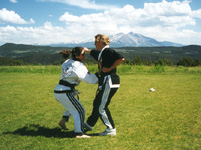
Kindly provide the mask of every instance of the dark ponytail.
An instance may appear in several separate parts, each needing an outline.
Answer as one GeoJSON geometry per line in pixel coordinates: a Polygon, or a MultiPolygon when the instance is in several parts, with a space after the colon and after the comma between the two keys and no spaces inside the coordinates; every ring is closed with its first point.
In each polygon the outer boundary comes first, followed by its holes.
{"type": "Polygon", "coordinates": [[[69,50],[63,50],[59,53],[62,54],[63,58],[68,59],[66,58],[70,58],[69,57],[72,52],[69,50]]]}

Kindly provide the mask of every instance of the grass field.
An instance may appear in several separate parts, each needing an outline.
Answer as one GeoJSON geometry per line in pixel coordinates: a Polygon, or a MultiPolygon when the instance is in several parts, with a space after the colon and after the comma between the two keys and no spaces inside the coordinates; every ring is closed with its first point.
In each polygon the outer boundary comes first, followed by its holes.
{"type": "MultiPolygon", "coordinates": [[[[0,149],[5,150],[22,150],[26,149],[43,150],[72,149],[70,150],[93,150],[149,150],[196,150],[201,149],[201,67],[194,68],[176,67],[155,67],[133,66],[125,66],[123,65],[119,67],[119,74],[121,78],[121,85],[115,96],[114,96],[110,105],[110,109],[117,128],[117,136],[97,136],[97,134],[105,130],[100,118],[93,131],[87,133],[92,136],[90,139],[75,139],[72,136],[74,126],[72,117],[67,125],[70,130],[65,132],[58,127],[58,123],[61,118],[64,111],[63,106],[54,99],[53,89],[58,82],[60,75],[60,66],[32,66],[10,67],[0,67],[0,149]],[[154,92],[149,92],[150,87],[157,90],[154,92]]],[[[86,111],[86,118],[91,114],[93,100],[96,91],[97,85],[93,85],[82,83],[77,89],[81,92],[80,99],[86,111]]],[[[96,66],[88,66],[89,70],[95,71],[96,66]]]]}

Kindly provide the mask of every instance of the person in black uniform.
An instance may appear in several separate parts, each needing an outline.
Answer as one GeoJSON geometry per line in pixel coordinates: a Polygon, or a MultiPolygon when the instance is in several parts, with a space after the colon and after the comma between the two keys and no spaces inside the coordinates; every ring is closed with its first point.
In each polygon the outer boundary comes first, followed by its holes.
{"type": "Polygon", "coordinates": [[[120,85],[120,79],[118,75],[116,73],[116,67],[121,64],[124,60],[124,57],[113,49],[109,48],[109,44],[110,42],[109,37],[101,34],[99,34],[95,36],[95,42],[96,50],[91,50],[85,49],[85,52],[88,52],[94,59],[98,61],[98,66],[99,70],[98,74],[99,76],[99,80],[97,92],[96,96],[93,103],[93,107],[92,114],[90,115],[85,123],[85,129],[86,131],[91,130],[93,129],[99,117],[100,117],[102,121],[107,128],[104,132],[103,132],[98,135],[116,135],[116,130],[115,125],[110,112],[108,106],[110,103],[111,99],[116,92],[118,88],[120,85]]]}

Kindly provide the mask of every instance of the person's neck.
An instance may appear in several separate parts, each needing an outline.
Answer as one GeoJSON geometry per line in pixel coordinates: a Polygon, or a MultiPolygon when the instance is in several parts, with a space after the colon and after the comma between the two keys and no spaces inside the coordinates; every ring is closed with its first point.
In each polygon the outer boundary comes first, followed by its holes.
{"type": "Polygon", "coordinates": [[[99,51],[101,51],[106,48],[109,48],[109,45],[106,45],[102,46],[101,50],[99,51]]]}

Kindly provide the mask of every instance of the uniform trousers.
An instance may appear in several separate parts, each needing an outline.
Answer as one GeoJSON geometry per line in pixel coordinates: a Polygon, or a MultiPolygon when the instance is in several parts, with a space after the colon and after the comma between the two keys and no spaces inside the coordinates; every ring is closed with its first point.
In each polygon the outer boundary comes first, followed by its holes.
{"type": "Polygon", "coordinates": [[[71,93],[54,93],[55,99],[61,103],[65,108],[66,110],[65,114],[69,114],[69,118],[71,113],[72,117],[73,115],[74,123],[74,132],[77,133],[84,133],[84,126],[85,112],[84,108],[78,99],[71,93]]]}
{"type": "Polygon", "coordinates": [[[99,117],[100,117],[102,121],[107,128],[115,128],[114,122],[112,118],[112,116],[108,107],[108,106],[110,103],[111,99],[116,92],[118,88],[111,88],[110,83],[111,78],[105,78],[105,80],[102,85],[98,88],[96,96],[93,103],[93,108],[92,113],[87,120],[86,123],[92,127],[94,127],[96,123],[97,122],[99,117]]]}

